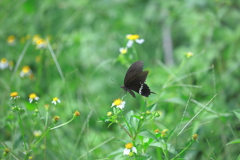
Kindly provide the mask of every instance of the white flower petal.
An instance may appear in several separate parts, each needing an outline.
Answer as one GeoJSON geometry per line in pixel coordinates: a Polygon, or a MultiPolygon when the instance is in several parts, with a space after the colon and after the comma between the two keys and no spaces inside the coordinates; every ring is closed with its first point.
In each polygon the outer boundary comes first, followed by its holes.
{"type": "Polygon", "coordinates": [[[130,40],[128,41],[126,46],[129,48],[132,46],[134,41],[132,40],[130,40]]]}
{"type": "Polygon", "coordinates": [[[115,106],[114,105],[114,104],[113,102],[111,107],[115,106]]]}
{"type": "Polygon", "coordinates": [[[137,151],[136,147],[132,147],[132,151],[136,153],[137,153],[137,151]]]}
{"type": "Polygon", "coordinates": [[[125,148],[123,154],[124,155],[129,155],[130,151],[130,149],[125,148]]]}
{"type": "Polygon", "coordinates": [[[122,101],[120,105],[117,106],[117,108],[123,109],[125,107],[125,103],[127,102],[123,101],[122,101]]]}
{"type": "Polygon", "coordinates": [[[138,44],[142,44],[144,41],[144,39],[137,39],[135,40],[138,44]]]}

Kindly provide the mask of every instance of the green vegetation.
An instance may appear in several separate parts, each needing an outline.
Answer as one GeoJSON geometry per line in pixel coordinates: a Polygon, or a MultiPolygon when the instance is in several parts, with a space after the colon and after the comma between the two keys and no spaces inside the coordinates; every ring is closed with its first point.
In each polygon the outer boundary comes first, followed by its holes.
{"type": "Polygon", "coordinates": [[[41,160],[114,159],[148,159],[159,160],[169,159],[204,160],[208,159],[229,160],[238,159],[240,138],[239,130],[240,110],[240,85],[239,81],[240,51],[238,47],[240,40],[240,1],[223,0],[209,1],[205,0],[169,1],[157,0],[121,1],[115,0],[109,1],[105,0],[93,1],[86,0],[74,1],[29,0],[25,1],[14,1],[1,0],[0,19],[0,117],[0,159],[14,160],[31,159],[41,160]],[[149,71],[147,83],[153,93],[147,98],[137,94],[135,99],[129,93],[125,94],[121,88],[125,74],[129,66],[137,60],[142,60],[144,64],[144,69],[149,71]],[[125,50],[129,39],[128,34],[139,40],[125,50]],[[124,109],[118,108],[125,101],[124,109]]]}

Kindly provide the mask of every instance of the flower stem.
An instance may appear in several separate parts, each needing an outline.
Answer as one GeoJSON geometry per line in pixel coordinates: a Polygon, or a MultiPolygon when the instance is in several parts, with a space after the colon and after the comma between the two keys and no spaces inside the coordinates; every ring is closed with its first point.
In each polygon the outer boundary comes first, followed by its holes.
{"type": "Polygon", "coordinates": [[[60,125],[56,126],[52,128],[49,129],[52,130],[53,130],[65,125],[71,122],[75,117],[74,115],[72,118],[72,119],[67,122],[64,123],[60,125]]]}
{"type": "Polygon", "coordinates": [[[24,134],[24,130],[22,126],[22,122],[19,111],[18,114],[18,119],[21,132],[23,141],[24,148],[26,152],[25,160],[28,154],[28,150],[27,152],[28,149],[27,148],[26,141],[24,137],[25,133],[24,134]]]}
{"type": "Polygon", "coordinates": [[[194,140],[193,140],[187,145],[189,146],[187,146],[178,154],[173,158],[171,159],[174,159],[181,155],[181,154],[193,144],[194,140]]]}

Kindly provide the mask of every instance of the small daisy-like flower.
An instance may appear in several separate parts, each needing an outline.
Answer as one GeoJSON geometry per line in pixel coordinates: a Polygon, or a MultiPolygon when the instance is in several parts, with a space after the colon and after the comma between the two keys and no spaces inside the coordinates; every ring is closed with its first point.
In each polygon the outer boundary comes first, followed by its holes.
{"type": "Polygon", "coordinates": [[[39,101],[37,100],[39,100],[39,96],[38,98],[37,95],[35,93],[31,93],[29,96],[29,101],[31,104],[33,100],[39,101]]]}
{"type": "Polygon", "coordinates": [[[40,130],[35,130],[34,132],[33,130],[33,135],[36,137],[40,137],[42,135],[42,131],[40,130]]]}
{"type": "Polygon", "coordinates": [[[107,113],[107,116],[111,116],[113,113],[111,111],[107,113]]]}
{"type": "Polygon", "coordinates": [[[125,105],[126,102],[121,100],[120,98],[117,99],[113,101],[115,102],[113,102],[111,107],[116,106],[118,108],[122,109],[126,106],[125,105]]]}
{"type": "Polygon", "coordinates": [[[18,92],[13,92],[11,93],[10,94],[11,98],[9,99],[16,99],[20,98],[20,95],[19,97],[18,92]]]}
{"type": "Polygon", "coordinates": [[[31,76],[32,75],[32,71],[29,66],[23,66],[23,67],[20,73],[20,77],[31,76]]]}
{"type": "Polygon", "coordinates": [[[127,52],[127,48],[121,47],[119,50],[120,53],[122,54],[126,54],[127,52]]]}
{"type": "Polygon", "coordinates": [[[193,54],[192,52],[188,52],[186,53],[185,54],[186,58],[190,58],[194,55],[193,54]]]}
{"type": "Polygon", "coordinates": [[[154,129],[155,134],[159,134],[160,132],[159,128],[158,130],[157,128],[155,131],[154,129]]]}
{"type": "Polygon", "coordinates": [[[58,116],[54,116],[54,118],[52,119],[55,123],[59,121],[58,120],[61,118],[58,116]]]}
{"type": "Polygon", "coordinates": [[[45,104],[44,106],[47,111],[49,110],[49,104],[45,104]]]}
{"type": "Polygon", "coordinates": [[[7,68],[8,68],[9,64],[7,59],[6,58],[2,58],[0,62],[0,69],[3,70],[7,68]]]}
{"type": "Polygon", "coordinates": [[[14,45],[16,41],[16,40],[15,36],[12,35],[7,38],[7,43],[10,45],[14,45]]]}
{"type": "Polygon", "coordinates": [[[47,44],[45,40],[43,39],[39,39],[36,41],[37,49],[46,48],[47,46],[47,44]]]}
{"type": "Polygon", "coordinates": [[[165,137],[167,134],[168,129],[164,129],[161,133],[161,137],[165,137]]]}
{"type": "Polygon", "coordinates": [[[80,112],[79,111],[75,111],[74,114],[74,116],[80,116],[80,112]]]}
{"type": "Polygon", "coordinates": [[[196,140],[198,138],[198,134],[194,134],[192,137],[193,140],[196,140]]]}
{"type": "Polygon", "coordinates": [[[56,105],[58,103],[60,103],[60,99],[57,98],[59,97],[54,97],[52,103],[56,105]]]}
{"type": "Polygon", "coordinates": [[[139,37],[141,36],[137,35],[128,34],[127,36],[126,34],[126,38],[128,39],[127,45],[125,45],[129,48],[133,45],[134,41],[139,44],[142,44],[144,41],[144,39],[139,39],[139,37]]]}
{"type": "Polygon", "coordinates": [[[123,154],[124,155],[132,155],[133,151],[135,153],[137,153],[137,151],[136,147],[134,147],[132,143],[127,143],[125,146],[125,148],[123,154]]]}

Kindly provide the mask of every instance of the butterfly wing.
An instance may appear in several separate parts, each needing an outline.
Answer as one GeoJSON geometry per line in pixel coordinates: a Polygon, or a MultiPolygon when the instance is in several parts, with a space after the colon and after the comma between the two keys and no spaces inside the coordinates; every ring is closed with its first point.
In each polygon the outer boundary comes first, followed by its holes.
{"type": "Polygon", "coordinates": [[[125,87],[128,88],[128,92],[132,95],[133,94],[129,92],[130,89],[130,91],[132,90],[138,93],[143,96],[148,97],[151,93],[155,93],[153,92],[151,92],[149,88],[145,82],[146,79],[148,74],[148,71],[144,71],[136,75],[130,79],[128,85],[125,87]]]}
{"type": "Polygon", "coordinates": [[[124,80],[124,84],[125,86],[130,82],[128,81],[132,79],[130,78],[132,78],[136,75],[142,72],[143,70],[143,62],[141,61],[137,61],[133,63],[129,68],[126,73],[124,80]]]}
{"type": "Polygon", "coordinates": [[[148,74],[148,71],[143,71],[143,62],[141,61],[136,61],[131,65],[126,74],[124,80],[124,86],[121,86],[124,90],[130,93],[134,98],[136,97],[133,91],[137,92],[138,93],[143,96],[148,97],[151,93],[155,93],[153,92],[151,92],[149,88],[145,82],[146,79],[148,74]]]}

